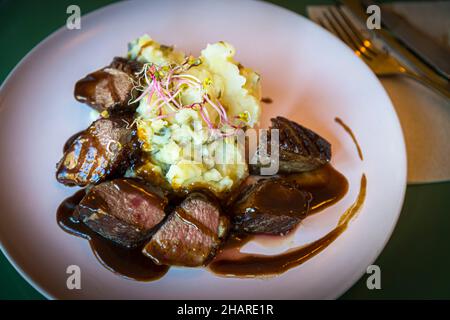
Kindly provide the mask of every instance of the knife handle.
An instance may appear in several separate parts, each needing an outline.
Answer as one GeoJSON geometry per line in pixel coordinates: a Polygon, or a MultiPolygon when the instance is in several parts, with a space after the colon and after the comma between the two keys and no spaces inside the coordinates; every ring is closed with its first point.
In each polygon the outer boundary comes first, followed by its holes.
{"type": "Polygon", "coordinates": [[[447,80],[445,84],[441,84],[434,81],[425,76],[421,76],[414,73],[410,71],[407,71],[402,74],[406,76],[407,76],[421,83],[447,99],[450,99],[450,84],[447,80]]]}

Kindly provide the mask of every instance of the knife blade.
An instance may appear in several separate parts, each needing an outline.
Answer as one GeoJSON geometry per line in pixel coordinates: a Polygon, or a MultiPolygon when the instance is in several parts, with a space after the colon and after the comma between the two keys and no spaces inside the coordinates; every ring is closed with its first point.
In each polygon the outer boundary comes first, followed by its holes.
{"type": "MultiPolygon", "coordinates": [[[[402,16],[391,10],[383,9],[381,13],[381,23],[398,39],[411,50],[438,72],[448,79],[450,78],[450,52],[435,42],[435,41],[418,30],[412,25],[402,16]]],[[[369,5],[378,5],[377,1],[367,0],[361,0],[366,9],[369,5]]]]}

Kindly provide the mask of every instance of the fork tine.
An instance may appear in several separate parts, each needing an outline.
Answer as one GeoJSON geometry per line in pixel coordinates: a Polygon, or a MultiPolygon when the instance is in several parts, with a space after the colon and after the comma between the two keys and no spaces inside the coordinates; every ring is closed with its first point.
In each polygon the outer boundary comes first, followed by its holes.
{"type": "Polygon", "coordinates": [[[353,44],[356,48],[355,50],[358,55],[371,61],[376,55],[372,50],[369,51],[364,44],[364,40],[361,37],[358,31],[354,25],[348,25],[351,23],[346,16],[344,19],[344,12],[341,10],[335,7],[333,11],[330,7],[330,14],[334,17],[341,30],[343,30],[347,37],[353,44]]]}
{"type": "Polygon", "coordinates": [[[317,21],[321,27],[328,30],[327,26],[326,25],[322,19],[320,18],[318,18],[317,21]]]}
{"type": "Polygon", "coordinates": [[[358,38],[356,38],[350,34],[349,30],[348,32],[348,27],[346,28],[345,24],[342,23],[340,18],[338,17],[339,13],[337,15],[334,11],[332,7],[328,10],[336,23],[345,35],[345,36],[348,41],[345,41],[346,43],[351,42],[352,46],[352,48],[360,54],[364,54],[364,50],[360,50],[361,46],[361,43],[358,38]]]}
{"type": "Polygon", "coordinates": [[[341,30],[338,26],[334,19],[329,15],[327,11],[324,11],[323,16],[324,14],[324,17],[328,23],[329,27],[326,29],[328,29],[337,36],[353,50],[358,54],[356,55],[360,55],[360,53],[357,46],[352,42],[348,40],[348,39],[341,30]]]}
{"type": "MultiPolygon", "coordinates": [[[[323,15],[328,25],[326,26],[326,30],[327,29],[340,38],[343,42],[347,43],[346,39],[344,39],[344,38],[340,31],[337,27],[334,22],[328,14],[326,10],[325,12],[324,10],[323,15]]],[[[352,48],[353,49],[354,49],[352,45],[350,44],[349,44],[352,48]]]]}
{"type": "Polygon", "coordinates": [[[367,51],[373,55],[377,55],[377,52],[370,47],[370,41],[367,40],[362,37],[359,30],[357,28],[351,21],[347,16],[340,6],[336,6],[336,11],[340,16],[344,22],[348,27],[353,34],[355,38],[359,43],[361,48],[365,48],[365,50],[359,50],[364,52],[367,51]]]}

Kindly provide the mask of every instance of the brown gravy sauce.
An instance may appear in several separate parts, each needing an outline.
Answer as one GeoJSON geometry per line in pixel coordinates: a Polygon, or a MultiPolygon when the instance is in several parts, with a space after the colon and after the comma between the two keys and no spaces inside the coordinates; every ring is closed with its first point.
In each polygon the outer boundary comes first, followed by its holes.
{"type": "Polygon", "coordinates": [[[111,99],[114,101],[119,101],[120,99],[119,94],[115,85],[113,76],[104,70],[109,68],[104,68],[89,74],[84,78],[78,81],[75,86],[74,94],[77,100],[84,103],[91,104],[95,104],[96,91],[98,84],[103,83],[107,86],[111,95],[111,99]]]}
{"type": "Polygon", "coordinates": [[[69,149],[72,144],[84,131],[85,130],[82,130],[78,132],[69,137],[65,143],[63,147],[63,153],[64,153],[69,149]]]}
{"type": "MultiPolygon", "coordinates": [[[[232,235],[224,243],[218,254],[208,265],[209,270],[216,274],[224,276],[246,277],[265,276],[280,274],[303,263],[323,250],[345,231],[350,221],[357,213],[363,204],[365,198],[367,181],[364,173],[361,178],[360,190],[356,200],[342,215],[336,227],[320,239],[301,247],[291,249],[284,253],[271,256],[241,253],[240,249],[251,240],[260,240],[265,243],[280,244],[290,236],[281,236],[232,235]]],[[[96,257],[103,266],[109,270],[124,277],[140,281],[151,281],[159,279],[167,273],[169,266],[155,264],[152,260],[142,255],[142,248],[145,244],[134,249],[123,248],[100,236],[87,227],[74,216],[75,208],[86,194],[86,190],[81,190],[62,202],[57,211],[57,223],[65,231],[71,234],[88,240],[96,257]]],[[[326,165],[314,171],[299,174],[279,175],[285,179],[296,182],[312,194],[313,198],[308,215],[312,215],[334,204],[344,197],[348,190],[348,180],[330,165],[326,165]]],[[[352,131],[337,117],[335,120],[350,134],[356,145],[361,159],[363,159],[361,150],[352,131]]],[[[75,134],[66,144],[72,142],[79,134],[75,134]]],[[[181,212],[181,218],[188,218],[181,212]]]]}
{"type": "Polygon", "coordinates": [[[345,212],[341,217],[336,227],[320,239],[299,248],[292,249],[282,254],[268,256],[245,253],[241,253],[240,250],[244,244],[253,239],[253,236],[234,236],[227,242],[222,250],[208,266],[210,270],[216,274],[227,276],[247,277],[264,276],[280,274],[305,262],[319,253],[327,247],[341,234],[345,231],[350,221],[356,214],[364,203],[367,183],[366,176],[363,174],[361,178],[360,190],[356,200],[345,212]]]}
{"type": "MultiPolygon", "coordinates": [[[[170,266],[160,266],[142,254],[142,246],[135,249],[125,249],[98,235],[87,227],[74,216],[74,210],[86,193],[85,190],[81,190],[62,202],[57,211],[57,223],[66,232],[88,240],[93,251],[99,262],[109,270],[127,278],[143,281],[150,281],[160,279],[168,270],[170,266]]],[[[215,273],[223,275],[250,276],[266,275],[281,273],[290,268],[298,265],[322,250],[346,229],[346,222],[337,226],[332,233],[308,246],[280,255],[263,257],[259,256],[245,255],[237,251],[246,243],[258,237],[250,236],[242,237],[235,235],[230,237],[225,243],[220,253],[209,265],[209,269],[215,273]],[[224,259],[231,251],[238,254],[232,259],[224,259]]],[[[286,179],[297,182],[313,195],[311,206],[310,215],[318,212],[340,200],[348,191],[348,183],[345,177],[329,164],[319,169],[308,173],[285,175],[286,179]]],[[[267,241],[276,243],[278,239],[286,239],[282,236],[265,236],[267,241]]],[[[352,217],[354,213],[347,213],[343,214],[352,217]]],[[[181,211],[182,218],[186,218],[181,211]]]]}
{"type": "Polygon", "coordinates": [[[313,197],[308,214],[309,215],[316,213],[334,204],[344,197],[348,190],[349,185],[346,178],[329,164],[328,164],[318,169],[313,171],[303,173],[284,175],[280,175],[288,181],[294,182],[302,186],[302,189],[311,193],[313,197]]]}
{"type": "Polygon", "coordinates": [[[274,103],[273,102],[273,100],[269,97],[263,97],[262,99],[261,97],[261,102],[268,104],[274,103]]]}
{"type": "Polygon", "coordinates": [[[335,122],[336,122],[343,127],[345,131],[349,134],[353,141],[357,149],[358,155],[361,160],[363,160],[363,154],[356,137],[350,127],[343,122],[339,117],[337,117],[335,118],[335,122]]]}
{"type": "Polygon", "coordinates": [[[160,265],[155,264],[152,260],[144,256],[141,252],[142,248],[130,249],[123,248],[110,241],[103,238],[91,230],[81,222],[76,219],[73,215],[75,208],[85,195],[85,190],[80,190],[72,196],[63,201],[57,211],[57,221],[59,226],[65,231],[76,236],[81,237],[88,240],[92,250],[101,264],[109,270],[127,278],[143,281],[151,281],[159,279],[166,274],[169,268],[168,266],[160,265]]]}

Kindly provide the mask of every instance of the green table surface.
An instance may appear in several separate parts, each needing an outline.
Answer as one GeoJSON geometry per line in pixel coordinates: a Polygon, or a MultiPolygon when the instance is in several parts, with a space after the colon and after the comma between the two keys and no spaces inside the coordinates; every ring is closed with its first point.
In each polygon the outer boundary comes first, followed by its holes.
{"type": "MultiPolygon", "coordinates": [[[[450,299],[450,182],[408,186],[404,204],[399,221],[390,240],[375,263],[381,267],[381,290],[369,290],[366,286],[367,275],[363,277],[340,298],[345,299],[418,299],[450,299]]],[[[115,0],[81,0],[35,1],[0,0],[0,78],[2,82],[18,62],[36,45],[51,33],[64,25],[67,18],[66,9],[70,4],[78,4],[84,14],[113,2],[115,0]]],[[[45,299],[42,295],[29,285],[17,272],[0,252],[0,299],[45,299]]],[[[329,0],[316,1],[306,0],[296,1],[282,0],[270,0],[273,2],[305,16],[307,5],[333,3],[329,0]]]]}

